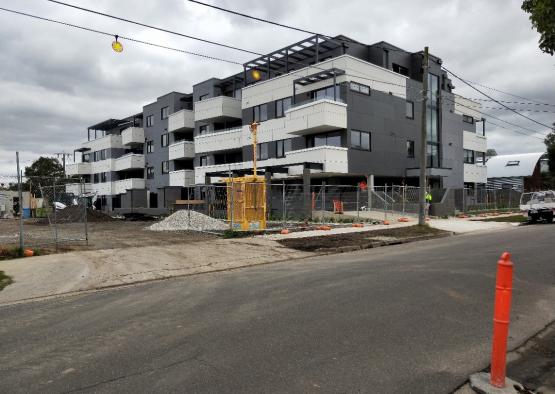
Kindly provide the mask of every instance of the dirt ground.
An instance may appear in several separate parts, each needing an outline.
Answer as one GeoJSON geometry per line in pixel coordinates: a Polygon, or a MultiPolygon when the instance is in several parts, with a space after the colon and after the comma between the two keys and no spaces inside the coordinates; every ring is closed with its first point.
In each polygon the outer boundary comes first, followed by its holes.
{"type": "MultiPolygon", "coordinates": [[[[184,231],[180,232],[160,232],[150,231],[145,228],[155,222],[127,221],[117,220],[113,221],[88,223],[88,245],[83,241],[71,240],[84,238],[85,231],[83,223],[66,223],[58,227],[58,234],[62,240],[59,247],[59,251],[111,249],[144,246],[153,246],[169,244],[196,242],[219,238],[215,235],[205,233],[184,231]]],[[[52,242],[54,238],[52,225],[44,224],[37,224],[27,221],[24,225],[24,234],[25,246],[38,249],[39,253],[48,254],[54,249],[52,242]]],[[[19,221],[4,219],[0,221],[0,247],[8,248],[17,246],[19,237],[19,221]]]]}
{"type": "Polygon", "coordinates": [[[420,236],[447,234],[447,232],[430,227],[408,226],[389,229],[377,230],[363,232],[340,234],[325,236],[284,239],[277,241],[286,247],[303,251],[315,251],[321,249],[327,249],[351,246],[359,246],[365,244],[387,240],[401,239],[420,236]]]}

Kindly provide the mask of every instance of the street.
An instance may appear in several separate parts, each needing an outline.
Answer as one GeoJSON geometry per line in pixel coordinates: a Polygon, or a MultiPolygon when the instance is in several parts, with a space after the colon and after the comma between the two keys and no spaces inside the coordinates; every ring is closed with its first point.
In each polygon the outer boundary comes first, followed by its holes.
{"type": "Polygon", "coordinates": [[[304,259],[218,273],[205,274],[29,303],[0,307],[0,392],[13,393],[117,392],[122,393],[153,392],[222,393],[242,392],[349,393],[449,393],[463,383],[469,375],[488,366],[490,347],[496,262],[503,251],[512,252],[515,266],[512,316],[509,349],[517,346],[555,319],[555,225],[536,225],[488,233],[465,235],[343,254],[304,259]]]}

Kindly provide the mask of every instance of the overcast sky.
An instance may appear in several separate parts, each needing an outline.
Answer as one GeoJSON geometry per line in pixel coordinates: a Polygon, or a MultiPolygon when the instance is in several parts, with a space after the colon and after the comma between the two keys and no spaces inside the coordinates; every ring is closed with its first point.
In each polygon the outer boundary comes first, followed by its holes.
{"type": "MultiPolygon", "coordinates": [[[[15,174],[15,151],[20,150],[24,166],[39,156],[63,151],[70,152],[86,139],[86,127],[106,119],[122,117],[141,111],[143,105],[170,91],[190,92],[194,83],[213,77],[225,77],[240,71],[242,67],[124,41],[124,53],[118,54],[111,50],[111,38],[0,11],[0,174],[15,174]]],[[[532,30],[528,17],[520,8],[521,0],[424,0],[420,1],[400,0],[377,1],[281,0],[205,0],[218,5],[329,35],[343,34],[367,44],[384,40],[411,51],[417,51],[428,45],[432,53],[442,58],[446,67],[469,80],[541,102],[555,104],[555,59],[537,49],[538,34],[532,30]]],[[[227,14],[183,0],[117,0],[65,0],[70,3],[181,32],[265,53],[305,38],[304,34],[227,14]]],[[[0,6],[134,38],[241,62],[253,58],[246,54],[108,19],[40,0],[0,0],[0,6]]],[[[488,128],[489,146],[501,153],[544,151],[543,141],[510,132],[489,124],[488,128]]],[[[484,111],[525,128],[542,132],[545,128],[509,112],[485,109],[484,111]]],[[[529,116],[549,125],[555,121],[555,113],[525,112],[529,116]]],[[[481,96],[454,79],[457,94],[476,98],[481,96]]],[[[555,106],[518,105],[519,110],[529,109],[555,111],[555,106]]],[[[488,90],[484,90],[498,99],[510,101],[526,101],[488,90]]],[[[494,102],[485,106],[498,107],[494,102]]]]}

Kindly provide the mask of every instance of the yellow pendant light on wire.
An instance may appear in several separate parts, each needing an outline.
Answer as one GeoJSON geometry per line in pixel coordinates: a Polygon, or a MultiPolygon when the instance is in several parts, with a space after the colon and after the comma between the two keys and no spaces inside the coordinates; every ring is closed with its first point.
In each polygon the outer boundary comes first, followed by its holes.
{"type": "Polygon", "coordinates": [[[112,48],[115,52],[120,53],[123,51],[123,45],[118,40],[118,35],[115,35],[115,41],[112,42],[112,48]]]}

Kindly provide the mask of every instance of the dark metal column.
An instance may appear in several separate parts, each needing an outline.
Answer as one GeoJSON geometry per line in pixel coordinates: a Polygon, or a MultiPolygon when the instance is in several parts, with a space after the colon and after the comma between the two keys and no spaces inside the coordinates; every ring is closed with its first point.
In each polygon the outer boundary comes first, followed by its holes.
{"type": "Polygon", "coordinates": [[[303,199],[305,210],[305,218],[309,220],[312,216],[312,203],[310,185],[311,187],[310,174],[310,170],[305,163],[303,170],[303,199]]]}

